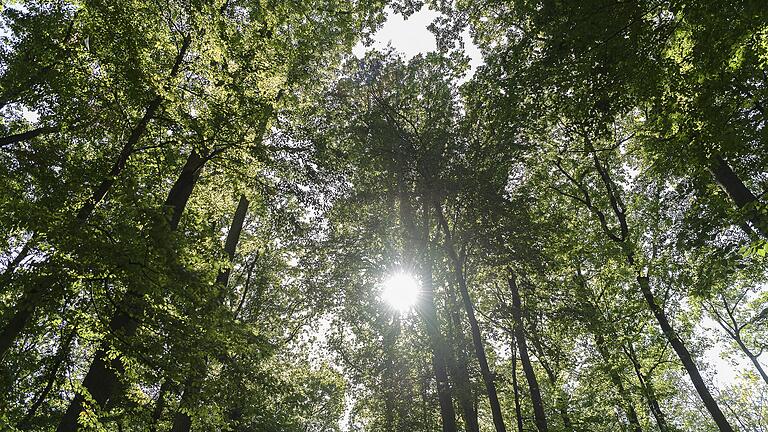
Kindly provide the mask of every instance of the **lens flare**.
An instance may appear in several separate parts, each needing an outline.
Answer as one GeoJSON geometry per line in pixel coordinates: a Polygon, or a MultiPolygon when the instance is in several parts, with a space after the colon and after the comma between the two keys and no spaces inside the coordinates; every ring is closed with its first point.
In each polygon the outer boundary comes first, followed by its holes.
{"type": "Polygon", "coordinates": [[[399,312],[406,312],[412,308],[418,300],[419,294],[419,288],[418,283],[414,277],[406,273],[400,272],[392,275],[384,281],[381,295],[381,299],[391,307],[399,312]]]}

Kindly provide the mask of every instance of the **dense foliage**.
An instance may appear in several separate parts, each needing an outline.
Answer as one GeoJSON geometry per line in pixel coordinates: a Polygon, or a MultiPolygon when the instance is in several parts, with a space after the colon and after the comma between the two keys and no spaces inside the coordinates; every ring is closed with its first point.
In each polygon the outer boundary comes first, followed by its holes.
{"type": "Polygon", "coordinates": [[[764,365],[768,340],[768,135],[768,9],[763,1],[464,0],[424,2],[416,0],[31,0],[5,3],[0,8],[0,430],[39,431],[498,431],[768,431],[768,375],[764,365]],[[352,46],[369,39],[390,13],[411,14],[426,5],[442,13],[432,26],[439,50],[407,59],[393,50],[351,56],[352,46]],[[382,300],[382,287],[392,274],[415,277],[420,290],[413,308],[400,311],[382,300]],[[460,37],[468,30],[485,62],[470,76],[460,37]]]}

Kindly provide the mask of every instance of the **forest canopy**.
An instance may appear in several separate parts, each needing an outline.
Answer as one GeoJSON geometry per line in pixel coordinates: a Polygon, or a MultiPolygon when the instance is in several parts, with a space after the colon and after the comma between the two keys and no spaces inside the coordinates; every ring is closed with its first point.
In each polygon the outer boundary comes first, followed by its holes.
{"type": "Polygon", "coordinates": [[[763,0],[474,0],[5,0],[0,9],[0,431],[575,432],[768,432],[768,113],[768,8],[763,0]],[[367,49],[390,15],[408,16],[430,9],[435,50],[409,57],[392,48],[367,49]],[[470,68],[469,48],[482,54],[482,65],[470,68]]]}

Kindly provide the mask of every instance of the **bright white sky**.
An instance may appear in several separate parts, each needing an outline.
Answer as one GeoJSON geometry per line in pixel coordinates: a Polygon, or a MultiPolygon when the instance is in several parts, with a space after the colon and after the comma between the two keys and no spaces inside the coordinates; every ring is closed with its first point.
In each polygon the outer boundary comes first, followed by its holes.
{"type": "MultiPolygon", "coordinates": [[[[374,36],[374,44],[368,48],[359,43],[353,48],[353,54],[358,57],[362,57],[367,49],[385,50],[389,44],[408,59],[416,55],[436,50],[436,41],[434,36],[427,28],[440,13],[429,9],[425,6],[418,12],[410,16],[407,20],[387,7],[388,18],[384,25],[374,36]]],[[[462,35],[466,53],[470,58],[471,75],[479,65],[483,64],[481,53],[471,39],[467,29],[462,35]]]]}

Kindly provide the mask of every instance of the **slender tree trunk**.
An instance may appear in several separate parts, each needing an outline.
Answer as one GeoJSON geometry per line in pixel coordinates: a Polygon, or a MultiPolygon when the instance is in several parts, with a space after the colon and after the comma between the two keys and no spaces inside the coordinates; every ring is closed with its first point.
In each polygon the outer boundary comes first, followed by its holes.
{"type": "Polygon", "coordinates": [[[420,234],[416,227],[414,213],[410,200],[410,195],[401,176],[398,182],[400,205],[400,219],[403,224],[407,247],[414,247],[418,254],[417,261],[421,268],[421,287],[422,297],[417,309],[424,323],[432,352],[432,364],[437,386],[443,432],[457,432],[456,418],[447,371],[447,354],[444,340],[441,333],[435,303],[432,281],[431,256],[429,248],[430,214],[429,203],[425,201],[424,206],[422,233],[420,234]]]}
{"type": "Polygon", "coordinates": [[[523,417],[521,408],[519,387],[517,377],[517,344],[516,339],[513,339],[512,354],[512,377],[513,393],[517,426],[518,432],[524,432],[523,417]]]}
{"type": "Polygon", "coordinates": [[[158,397],[155,403],[149,428],[150,432],[157,432],[157,427],[162,417],[163,412],[165,407],[167,394],[170,390],[171,381],[167,379],[162,383],[158,393],[158,397]]]}
{"type": "Polygon", "coordinates": [[[630,233],[626,218],[626,209],[620,198],[615,185],[610,178],[609,172],[603,166],[589,141],[587,150],[591,152],[594,164],[606,189],[611,207],[620,227],[620,232],[618,236],[609,229],[606,223],[605,214],[593,204],[586,188],[571,176],[568,178],[580,188],[584,197],[582,201],[600,220],[603,231],[612,241],[620,245],[625,252],[628,265],[637,272],[636,280],[649,309],[655,317],[665,336],[679,357],[703,403],[721,432],[734,432],[732,428],[709,391],[697,367],[685,345],[673,329],[663,309],[657,304],[649,284],[649,276],[642,276],[635,262],[633,246],[628,242],[630,233]]]}
{"type": "Polygon", "coordinates": [[[488,365],[487,359],[479,326],[474,311],[473,303],[469,294],[463,270],[463,264],[456,252],[455,247],[447,221],[445,218],[440,205],[435,202],[435,207],[439,224],[442,228],[445,238],[445,248],[447,253],[453,264],[454,275],[457,281],[465,310],[470,326],[475,352],[486,389],[492,413],[495,428],[497,432],[506,432],[506,428],[504,423],[493,376],[488,365]]]}
{"type": "Polygon", "coordinates": [[[514,331],[520,355],[521,363],[528,382],[534,413],[535,422],[539,432],[547,432],[548,430],[546,417],[537,379],[529,357],[526,342],[525,333],[523,325],[521,300],[518,287],[516,281],[515,275],[511,274],[508,280],[508,283],[512,294],[513,304],[512,310],[515,323],[514,331]]]}
{"type": "MultiPolygon", "coordinates": [[[[111,359],[108,364],[106,360],[110,345],[109,341],[105,339],[102,343],[83,381],[82,386],[90,395],[93,401],[100,407],[104,407],[118,389],[119,385],[118,377],[125,371],[121,356],[111,359]]],[[[171,208],[171,214],[169,222],[169,229],[174,232],[177,227],[200,172],[206,160],[193,150],[190,154],[181,173],[171,189],[164,205],[171,208]]],[[[110,333],[118,335],[123,339],[130,339],[136,332],[145,309],[146,305],[140,293],[131,288],[126,294],[125,299],[121,302],[110,323],[110,333]]],[[[78,418],[84,407],[85,399],[81,393],[77,393],[60,421],[57,432],[71,432],[79,429],[78,418]]]]}
{"type": "Polygon", "coordinates": [[[68,358],[71,344],[76,334],[76,329],[73,329],[61,342],[58,350],[49,368],[46,380],[46,384],[42,391],[37,396],[32,404],[27,411],[25,415],[18,423],[16,429],[23,430],[30,428],[30,423],[35,416],[38,410],[47,399],[55,384],[60,372],[62,366],[68,358]]]}
{"type": "Polygon", "coordinates": [[[651,379],[641,372],[641,365],[635,353],[631,340],[628,344],[628,349],[624,350],[633,365],[634,372],[639,382],[650,411],[654,417],[660,432],[671,432],[664,414],[656,397],[654,388],[651,379]]]}
{"type": "MultiPolygon", "coordinates": [[[[677,335],[673,329],[665,313],[656,302],[650,287],[648,277],[638,275],[636,279],[643,295],[649,308],[655,317],[668,341],[669,341],[687,372],[699,396],[721,432],[733,432],[733,428],[730,425],[710,392],[688,350],[683,342],[677,335]]],[[[632,264],[632,257],[630,256],[630,264],[632,264]]]]}
{"type": "Polygon", "coordinates": [[[449,298],[451,310],[451,316],[453,324],[457,350],[455,364],[451,365],[452,373],[456,386],[456,396],[462,409],[466,430],[469,432],[479,432],[479,424],[477,411],[473,402],[471,383],[468,368],[468,359],[464,349],[464,336],[461,326],[461,320],[458,312],[456,309],[457,305],[455,296],[451,290],[449,290],[449,298]]]}
{"type": "MultiPolygon", "coordinates": [[[[156,96],[147,106],[143,116],[133,128],[118,157],[108,174],[78,211],[75,218],[78,223],[84,223],[92,214],[96,207],[105,197],[125,167],[130,156],[134,153],[136,145],[144,134],[150,121],[154,118],[162,102],[161,96],[156,96]]],[[[43,278],[38,284],[33,284],[25,290],[17,306],[14,314],[0,333],[0,359],[2,357],[30,321],[37,308],[48,295],[52,288],[52,284],[57,282],[56,278],[43,278]]],[[[174,62],[170,75],[171,79],[178,74],[183,60],[192,38],[186,36],[174,62]]]]}
{"type": "Polygon", "coordinates": [[[607,347],[604,337],[595,330],[592,331],[595,339],[597,349],[604,362],[604,368],[624,405],[624,410],[631,429],[637,432],[643,432],[631,397],[624,386],[622,378],[612,363],[612,359],[607,347]]]}
{"type": "MultiPolygon", "coordinates": [[[[207,374],[207,364],[204,359],[199,366],[190,374],[190,378],[185,385],[183,390],[179,408],[174,417],[172,432],[188,432],[191,427],[192,421],[189,415],[185,410],[189,407],[199,393],[201,384],[207,374]]],[[[227,236],[224,249],[231,264],[234,259],[237,246],[239,242],[245,219],[249,205],[249,202],[245,196],[241,195],[229,230],[227,236]]],[[[230,267],[228,266],[217,274],[216,285],[220,287],[223,293],[229,278],[230,267]]]]}
{"type": "MultiPolygon", "coordinates": [[[[708,168],[715,180],[733,201],[737,208],[741,209],[758,201],[756,196],[750,191],[728,164],[720,155],[716,155],[710,158],[708,168]]],[[[751,222],[756,231],[763,237],[768,237],[766,222],[761,214],[754,210],[747,213],[746,219],[751,222]]]]}
{"type": "Polygon", "coordinates": [[[463,299],[464,305],[468,315],[473,338],[473,343],[478,360],[488,396],[494,422],[495,428],[497,432],[506,432],[506,428],[503,419],[500,405],[493,376],[490,370],[485,353],[479,328],[474,312],[472,304],[465,283],[461,282],[459,284],[463,299]]]}
{"type": "MultiPolygon", "coordinates": [[[[106,177],[93,192],[90,198],[83,204],[78,212],[76,217],[79,222],[84,222],[92,214],[96,207],[105,197],[114,184],[118,177],[123,171],[130,157],[135,151],[135,147],[145,133],[150,121],[156,116],[157,111],[164,100],[160,95],[154,97],[146,107],[144,114],[132,130],[117,159],[106,177]]],[[[175,59],[169,78],[173,78],[179,73],[182,62],[191,43],[191,36],[185,36],[182,46],[175,59]]]]}
{"type": "Polygon", "coordinates": [[[423,235],[420,241],[420,248],[423,259],[421,265],[422,269],[421,274],[422,290],[426,297],[422,311],[427,329],[431,339],[434,353],[433,362],[437,384],[441,415],[443,421],[442,428],[443,432],[457,432],[455,414],[447,371],[447,356],[445,343],[441,333],[439,321],[436,310],[432,280],[431,254],[429,244],[429,240],[431,223],[429,202],[425,200],[423,206],[423,235]]]}
{"type": "Polygon", "coordinates": [[[563,390],[558,385],[557,375],[554,370],[546,359],[546,353],[540,339],[536,333],[535,322],[533,322],[531,330],[531,336],[529,339],[538,359],[540,364],[544,370],[553,389],[557,392],[556,399],[557,407],[563,422],[564,430],[569,431],[573,429],[572,423],[568,414],[567,403],[565,399],[563,390]]]}

